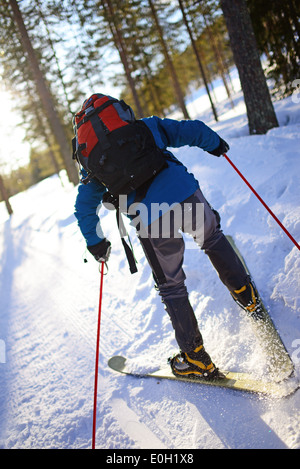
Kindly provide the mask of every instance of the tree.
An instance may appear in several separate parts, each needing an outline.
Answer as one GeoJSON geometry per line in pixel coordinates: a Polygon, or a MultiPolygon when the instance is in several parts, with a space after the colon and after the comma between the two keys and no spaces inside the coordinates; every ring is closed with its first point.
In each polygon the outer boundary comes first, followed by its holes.
{"type": "Polygon", "coordinates": [[[234,108],[234,104],[232,99],[230,90],[227,82],[225,66],[221,44],[219,40],[219,35],[217,31],[213,29],[210,23],[211,15],[210,9],[208,8],[203,11],[203,18],[205,23],[205,27],[214,55],[218,69],[219,74],[221,75],[224,86],[232,108],[234,108]]]}
{"type": "Polygon", "coordinates": [[[0,174],[0,193],[3,200],[4,201],[9,215],[12,215],[13,213],[13,212],[9,199],[5,186],[2,176],[0,174]]]}
{"type": "Polygon", "coordinates": [[[250,134],[264,134],[270,129],[278,126],[278,123],[262,67],[250,17],[245,0],[221,0],[220,2],[227,26],[235,62],[237,67],[246,105],[250,134]]]}
{"type": "Polygon", "coordinates": [[[62,125],[58,114],[55,108],[52,97],[40,67],[28,34],[19,8],[16,0],[8,0],[14,16],[15,21],[18,27],[23,48],[27,56],[38,93],[48,119],[48,123],[51,128],[59,146],[66,170],[70,181],[76,185],[78,182],[78,173],[74,163],[71,157],[71,148],[62,125]]]}
{"type": "Polygon", "coordinates": [[[126,45],[123,39],[122,32],[118,24],[116,12],[114,10],[113,5],[111,0],[102,0],[102,5],[110,27],[116,49],[117,49],[124,68],[125,73],[132,93],[136,108],[136,112],[138,117],[143,117],[143,112],[142,108],[137,92],[128,58],[127,50],[126,49],[126,45]]]}
{"type": "Polygon", "coordinates": [[[268,62],[268,77],[272,78],[275,83],[273,93],[282,96],[286,96],[294,92],[293,81],[299,77],[300,47],[300,4],[295,0],[288,0],[284,2],[280,0],[247,0],[247,2],[256,38],[260,52],[266,54],[268,62]]]}
{"type": "Polygon", "coordinates": [[[64,77],[61,68],[57,54],[55,50],[54,43],[51,37],[50,31],[48,25],[47,19],[45,15],[42,10],[42,6],[40,0],[35,0],[37,13],[40,18],[40,20],[44,25],[46,32],[47,37],[47,41],[49,44],[56,66],[59,80],[63,90],[63,95],[65,103],[70,114],[72,115],[71,104],[64,77]]]}
{"type": "Polygon", "coordinates": [[[171,57],[169,53],[167,45],[164,36],[155,7],[153,0],[148,0],[151,11],[157,30],[167,65],[173,85],[176,96],[180,107],[185,118],[188,119],[190,118],[187,110],[185,104],[183,95],[177,76],[171,57]]]}
{"type": "Polygon", "coordinates": [[[218,117],[217,112],[210,93],[206,76],[202,63],[195,39],[194,40],[193,34],[188,21],[184,6],[182,0],[178,0],[181,12],[182,12],[183,20],[188,32],[191,42],[196,58],[199,69],[204,83],[207,94],[209,99],[214,116],[215,120],[218,121],[218,117]]]}

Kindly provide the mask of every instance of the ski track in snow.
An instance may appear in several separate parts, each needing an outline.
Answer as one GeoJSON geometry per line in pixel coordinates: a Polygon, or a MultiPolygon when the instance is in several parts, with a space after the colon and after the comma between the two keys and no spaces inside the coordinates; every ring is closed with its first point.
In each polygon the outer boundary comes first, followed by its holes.
{"type": "MultiPolygon", "coordinates": [[[[1,301],[0,320],[0,448],[91,448],[95,350],[100,277],[97,264],[87,252],[72,212],[77,190],[65,183],[63,188],[58,177],[52,177],[10,199],[15,213],[9,220],[4,205],[0,204],[1,301]]],[[[96,448],[129,449],[293,448],[300,448],[299,391],[289,398],[279,401],[222,389],[202,387],[194,384],[132,378],[114,373],[107,367],[107,358],[119,353],[136,359],[137,366],[157,365],[177,350],[171,325],[153,285],[152,276],[134,234],[130,233],[138,263],[138,274],[130,275],[116,227],[114,214],[103,210],[102,227],[113,246],[108,272],[105,277],[102,310],[96,448]]],[[[299,376],[300,340],[299,252],[224,159],[211,156],[199,149],[185,147],[174,151],[196,176],[207,199],[220,212],[224,233],[233,235],[244,256],[288,351],[293,357],[299,376]]],[[[300,240],[299,178],[300,170],[300,106],[289,98],[275,104],[281,127],[270,131],[265,136],[249,136],[242,97],[236,93],[236,110],[231,111],[226,100],[219,103],[223,113],[219,122],[214,124],[209,111],[200,113],[201,96],[189,104],[192,116],[202,119],[231,144],[230,157],[296,239],[300,240]]],[[[250,325],[233,302],[203,253],[189,245],[184,262],[189,292],[207,348],[218,366],[263,375],[266,365],[250,325]]]]}

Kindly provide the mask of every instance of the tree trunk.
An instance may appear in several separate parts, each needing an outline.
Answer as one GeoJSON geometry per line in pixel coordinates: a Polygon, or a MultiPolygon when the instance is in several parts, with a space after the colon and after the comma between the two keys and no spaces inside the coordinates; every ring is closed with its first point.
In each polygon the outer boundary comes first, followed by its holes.
{"type": "Polygon", "coordinates": [[[13,211],[11,205],[9,201],[8,195],[4,184],[2,176],[0,174],[0,193],[4,201],[9,215],[12,215],[13,213],[13,211]]]}
{"type": "MultiPolygon", "coordinates": [[[[45,116],[42,111],[40,113],[40,108],[36,105],[35,107],[35,102],[34,97],[30,88],[29,84],[27,82],[27,92],[30,97],[30,99],[33,104],[35,117],[37,121],[38,123],[39,121],[39,131],[43,137],[46,144],[48,148],[50,158],[53,164],[53,169],[54,167],[55,172],[59,177],[60,169],[56,156],[53,150],[53,146],[55,146],[51,144],[51,138],[49,130],[44,123],[48,120],[45,120],[45,116]]],[[[52,139],[53,141],[53,136],[52,139]]]]}
{"type": "Polygon", "coordinates": [[[219,72],[222,78],[223,83],[232,108],[234,108],[234,104],[231,95],[230,90],[228,86],[226,77],[226,73],[221,52],[220,51],[221,49],[219,44],[218,44],[210,24],[207,19],[205,14],[203,14],[203,17],[205,22],[206,28],[216,60],[219,72]]]}
{"type": "Polygon", "coordinates": [[[20,11],[16,0],[9,0],[9,3],[12,9],[15,21],[19,30],[21,38],[21,42],[25,52],[27,55],[34,80],[36,85],[37,91],[43,106],[50,126],[58,144],[70,182],[77,184],[79,179],[77,170],[75,164],[72,159],[72,154],[71,147],[69,143],[57,112],[55,108],[51,94],[48,88],[43,74],[40,69],[39,64],[23,21],[22,15],[20,11]]]}
{"type": "Polygon", "coordinates": [[[44,24],[47,35],[47,37],[52,53],[56,64],[58,76],[60,80],[62,87],[66,103],[67,104],[69,113],[72,114],[71,103],[68,94],[67,89],[61,68],[59,62],[51,36],[47,20],[42,10],[42,8],[40,0],[35,0],[35,4],[36,3],[38,8],[39,14],[43,23],[44,24]]]}
{"type": "Polygon", "coordinates": [[[135,103],[137,116],[139,118],[143,117],[143,111],[137,92],[133,77],[132,76],[127,56],[125,45],[123,39],[122,34],[116,23],[115,18],[114,12],[112,4],[110,0],[102,1],[102,3],[105,10],[105,2],[108,9],[109,15],[109,26],[112,34],[116,49],[118,50],[121,61],[123,65],[126,77],[135,103]]]}
{"type": "Polygon", "coordinates": [[[218,119],[217,112],[210,93],[206,76],[202,63],[198,50],[197,46],[195,41],[190,27],[187,18],[184,7],[182,1],[183,0],[178,0],[179,4],[182,14],[184,23],[187,29],[191,42],[199,69],[204,83],[205,87],[210,103],[213,113],[215,120],[218,121],[218,119]]]}
{"type": "Polygon", "coordinates": [[[163,32],[159,22],[157,14],[152,0],[148,0],[149,4],[153,17],[158,33],[163,50],[167,65],[169,70],[173,85],[176,97],[177,97],[178,103],[182,111],[185,118],[190,119],[188,112],[186,108],[183,95],[177,76],[174,66],[168,51],[167,45],[164,39],[163,32]]]}
{"type": "Polygon", "coordinates": [[[264,134],[270,129],[278,126],[278,123],[262,67],[250,17],[245,0],[221,0],[221,6],[225,19],[230,37],[230,41],[242,88],[247,112],[250,134],[264,134]]]}

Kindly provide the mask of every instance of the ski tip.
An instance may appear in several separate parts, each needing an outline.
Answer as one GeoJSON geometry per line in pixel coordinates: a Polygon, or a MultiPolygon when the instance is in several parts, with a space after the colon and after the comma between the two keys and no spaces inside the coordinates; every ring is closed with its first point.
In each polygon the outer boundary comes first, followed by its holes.
{"type": "Polygon", "coordinates": [[[122,371],[125,367],[126,358],[125,358],[122,356],[112,356],[108,361],[108,366],[114,370],[119,372],[122,371]]]}

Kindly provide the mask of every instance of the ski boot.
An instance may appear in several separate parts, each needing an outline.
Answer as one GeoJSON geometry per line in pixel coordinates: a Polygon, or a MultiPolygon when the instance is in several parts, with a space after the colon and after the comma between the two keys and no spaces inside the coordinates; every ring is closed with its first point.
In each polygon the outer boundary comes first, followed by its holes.
{"type": "Polygon", "coordinates": [[[251,279],[249,282],[241,288],[237,290],[234,290],[231,294],[235,302],[255,320],[261,320],[265,318],[265,313],[258,293],[254,283],[251,279]]]}
{"type": "Polygon", "coordinates": [[[215,366],[212,362],[210,357],[202,345],[193,351],[189,353],[182,352],[169,359],[169,363],[171,367],[172,371],[175,376],[182,377],[188,377],[194,379],[201,379],[208,380],[221,379],[226,378],[215,366]]]}

